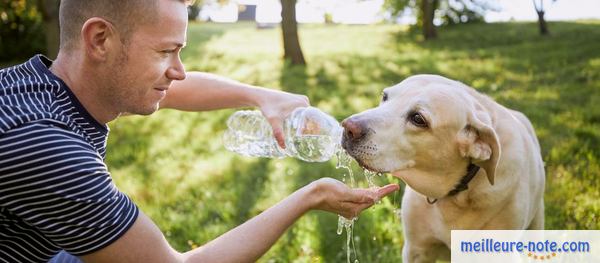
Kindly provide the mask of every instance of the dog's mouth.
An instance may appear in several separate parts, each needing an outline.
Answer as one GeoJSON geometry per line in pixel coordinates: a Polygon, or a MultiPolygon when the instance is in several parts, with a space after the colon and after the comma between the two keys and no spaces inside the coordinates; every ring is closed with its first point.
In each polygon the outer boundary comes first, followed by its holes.
{"type": "Polygon", "coordinates": [[[366,170],[373,172],[380,173],[385,173],[389,171],[384,171],[380,169],[377,169],[371,166],[367,163],[361,159],[360,159],[353,157],[356,160],[360,167],[366,170]]]}
{"type": "MultiPolygon", "coordinates": [[[[380,150],[378,145],[364,138],[363,136],[361,140],[354,140],[346,136],[342,137],[342,147],[347,154],[354,159],[358,163],[360,167],[371,172],[380,173],[388,173],[392,171],[388,163],[387,166],[382,158],[380,150]]],[[[366,134],[373,133],[371,131],[366,134]]]]}
{"type": "Polygon", "coordinates": [[[346,153],[356,161],[360,167],[364,169],[372,172],[381,173],[386,173],[390,171],[383,169],[377,167],[371,162],[371,158],[368,157],[374,157],[373,153],[363,151],[351,148],[348,148],[344,147],[346,153]]]}
{"type": "Polygon", "coordinates": [[[414,160],[395,161],[393,166],[387,165],[383,163],[377,161],[377,157],[372,153],[367,153],[359,151],[346,150],[349,156],[351,156],[358,164],[362,168],[369,171],[379,173],[389,173],[398,178],[401,179],[403,178],[402,174],[408,169],[410,169],[414,167],[416,163],[414,160]]]}

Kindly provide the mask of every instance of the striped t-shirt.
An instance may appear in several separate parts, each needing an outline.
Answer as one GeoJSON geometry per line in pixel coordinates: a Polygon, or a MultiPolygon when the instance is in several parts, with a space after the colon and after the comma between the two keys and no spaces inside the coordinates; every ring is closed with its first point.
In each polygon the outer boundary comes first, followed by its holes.
{"type": "Polygon", "coordinates": [[[108,127],[93,119],[62,80],[50,72],[49,67],[52,62],[39,54],[23,64],[0,70],[0,262],[46,262],[62,249],[77,256],[90,253],[109,245],[125,233],[137,218],[138,209],[130,199],[116,188],[104,163],[108,127]]]}

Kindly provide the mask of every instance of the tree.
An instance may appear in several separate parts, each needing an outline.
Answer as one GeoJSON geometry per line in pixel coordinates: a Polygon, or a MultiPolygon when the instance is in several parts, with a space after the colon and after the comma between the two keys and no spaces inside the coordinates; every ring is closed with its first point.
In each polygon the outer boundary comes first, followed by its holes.
{"type": "Polygon", "coordinates": [[[194,3],[188,6],[188,20],[192,21],[196,19],[198,16],[200,12],[201,8],[201,4],[197,2],[194,2],[194,3]]]}
{"type": "Polygon", "coordinates": [[[434,23],[435,11],[439,5],[439,0],[421,0],[421,7],[419,11],[419,17],[422,18],[417,20],[420,21],[423,33],[425,39],[432,39],[437,37],[436,29],[434,23]]]}
{"type": "Polygon", "coordinates": [[[491,0],[386,0],[386,7],[392,11],[392,15],[396,17],[402,15],[405,10],[410,10],[413,14],[417,13],[417,22],[416,27],[422,31],[425,40],[433,39],[437,37],[437,31],[434,22],[436,18],[443,25],[477,22],[483,21],[483,15],[486,10],[494,9],[490,4],[491,0]]]}
{"type": "Polygon", "coordinates": [[[284,48],[284,59],[290,60],[292,64],[297,65],[304,65],[306,64],[300,44],[297,30],[296,11],[295,4],[296,6],[296,0],[281,0],[282,6],[282,13],[281,11],[282,21],[281,25],[282,29],[284,48]]]}
{"type": "Polygon", "coordinates": [[[44,53],[45,47],[44,42],[44,30],[42,26],[42,15],[37,7],[36,2],[31,0],[0,0],[0,61],[10,61],[12,62],[27,58],[37,53],[44,53]]]}
{"type": "MultiPolygon", "coordinates": [[[[533,0],[534,6],[536,10],[538,17],[538,24],[541,36],[542,35],[549,35],[549,32],[547,24],[544,17],[545,13],[544,6],[544,0],[533,0]],[[539,6],[538,4],[539,1],[539,6]]],[[[557,0],[553,0],[554,3],[557,0]]]]}
{"type": "Polygon", "coordinates": [[[45,31],[46,41],[46,55],[51,59],[55,59],[58,53],[59,49],[60,36],[59,25],[59,0],[37,0],[37,7],[41,13],[45,31]]]}
{"type": "Polygon", "coordinates": [[[203,6],[206,4],[211,3],[215,3],[215,2],[219,4],[224,5],[229,3],[229,0],[192,0],[188,7],[188,20],[191,21],[196,20],[201,11],[203,6]]]}

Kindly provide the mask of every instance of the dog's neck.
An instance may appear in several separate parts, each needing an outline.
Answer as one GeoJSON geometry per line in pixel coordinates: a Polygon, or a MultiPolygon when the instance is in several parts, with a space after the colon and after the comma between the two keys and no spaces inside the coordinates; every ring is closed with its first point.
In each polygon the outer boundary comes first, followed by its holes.
{"type": "MultiPolygon", "coordinates": [[[[469,182],[473,179],[480,169],[480,167],[472,163],[469,163],[466,173],[459,181],[452,190],[448,192],[448,194],[444,197],[442,198],[450,197],[454,196],[463,191],[467,190],[469,182]]],[[[427,196],[427,203],[432,204],[437,203],[438,199],[431,199],[427,196]]]]}

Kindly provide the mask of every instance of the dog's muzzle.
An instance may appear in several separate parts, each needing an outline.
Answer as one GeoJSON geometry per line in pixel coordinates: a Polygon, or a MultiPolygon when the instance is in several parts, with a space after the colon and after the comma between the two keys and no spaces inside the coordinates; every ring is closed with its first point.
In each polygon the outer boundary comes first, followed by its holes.
{"type": "Polygon", "coordinates": [[[344,129],[342,140],[342,146],[346,151],[350,152],[353,146],[358,144],[366,137],[368,130],[364,122],[360,121],[355,117],[350,117],[342,122],[342,126],[344,129]]]}
{"type": "Polygon", "coordinates": [[[368,126],[367,121],[362,121],[356,117],[351,117],[341,122],[344,129],[342,140],[342,147],[351,157],[355,159],[362,168],[372,171],[383,172],[370,166],[368,159],[372,159],[378,148],[374,145],[369,144],[368,139],[369,135],[372,131],[368,126]]]}

